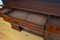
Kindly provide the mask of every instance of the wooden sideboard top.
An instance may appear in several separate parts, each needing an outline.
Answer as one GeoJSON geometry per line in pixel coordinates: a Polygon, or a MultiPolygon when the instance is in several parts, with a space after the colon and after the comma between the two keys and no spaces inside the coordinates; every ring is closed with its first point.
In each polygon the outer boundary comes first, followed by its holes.
{"type": "Polygon", "coordinates": [[[44,0],[46,1],[42,0],[6,0],[5,2],[4,0],[4,5],[7,7],[19,9],[30,11],[37,12],[41,14],[45,14],[50,15],[59,16],[60,18],[60,1],[58,0],[53,1],[55,0],[44,0]],[[50,1],[50,2],[49,3],[49,1],[50,1]]]}

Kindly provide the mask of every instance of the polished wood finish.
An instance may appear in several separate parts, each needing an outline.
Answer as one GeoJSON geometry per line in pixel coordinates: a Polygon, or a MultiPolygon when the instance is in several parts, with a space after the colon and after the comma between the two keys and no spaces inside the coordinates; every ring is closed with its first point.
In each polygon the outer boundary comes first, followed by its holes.
{"type": "Polygon", "coordinates": [[[45,14],[50,15],[59,16],[60,18],[60,2],[59,4],[60,1],[58,0],[53,1],[55,0],[3,0],[4,4],[4,6],[12,8],[20,9],[29,11],[38,12],[40,14],[45,14]]]}

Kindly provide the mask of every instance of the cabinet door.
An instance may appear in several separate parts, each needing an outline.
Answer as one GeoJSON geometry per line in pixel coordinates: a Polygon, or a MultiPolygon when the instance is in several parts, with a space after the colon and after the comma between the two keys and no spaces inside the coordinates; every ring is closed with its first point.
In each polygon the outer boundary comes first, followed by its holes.
{"type": "Polygon", "coordinates": [[[45,39],[48,40],[60,40],[60,18],[56,17],[51,17],[47,25],[47,27],[45,31],[45,39]]]}

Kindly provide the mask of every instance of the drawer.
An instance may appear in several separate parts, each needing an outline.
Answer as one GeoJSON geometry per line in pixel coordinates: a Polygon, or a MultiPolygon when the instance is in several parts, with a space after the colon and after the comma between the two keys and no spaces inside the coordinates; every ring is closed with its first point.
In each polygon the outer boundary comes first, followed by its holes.
{"type": "Polygon", "coordinates": [[[39,35],[43,36],[44,26],[41,26],[34,23],[29,22],[25,20],[17,19],[14,17],[10,17],[12,16],[6,15],[1,13],[0,16],[2,17],[7,21],[11,23],[19,24],[15,26],[14,24],[15,29],[19,30],[19,27],[22,27],[24,29],[34,33],[39,35]],[[17,26],[17,27],[16,28],[16,26],[17,26]]]}
{"type": "MultiPolygon", "coordinates": [[[[14,29],[18,30],[19,32],[20,30],[21,29],[25,29],[25,30],[30,32],[34,34],[41,35],[43,36],[44,30],[44,28],[48,19],[48,16],[47,15],[39,14],[32,12],[22,10],[17,9],[13,10],[7,13],[7,10],[5,14],[1,14],[1,15],[5,20],[10,22],[15,24],[12,24],[14,29]],[[16,24],[17,24],[17,25],[16,26],[16,24]]],[[[7,9],[7,8],[6,7],[6,9],[7,9]]],[[[8,9],[9,9],[9,8],[8,7],[8,9]]],[[[3,8],[3,10],[4,10],[4,9],[3,8]]]]}

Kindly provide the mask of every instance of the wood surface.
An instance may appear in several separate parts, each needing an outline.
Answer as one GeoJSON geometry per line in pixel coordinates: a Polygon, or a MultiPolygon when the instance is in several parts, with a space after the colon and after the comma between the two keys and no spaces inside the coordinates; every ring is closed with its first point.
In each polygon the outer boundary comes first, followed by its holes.
{"type": "Polygon", "coordinates": [[[33,24],[33,23],[22,20],[16,19],[8,16],[4,14],[0,13],[0,17],[2,17],[7,21],[13,23],[20,25],[20,27],[21,27],[28,30],[33,32],[40,36],[43,35],[43,30],[42,25],[40,28],[40,25],[33,24]]]}
{"type": "Polygon", "coordinates": [[[60,18],[58,17],[50,17],[50,18],[45,30],[45,40],[60,40],[60,18]]]}
{"type": "Polygon", "coordinates": [[[4,6],[7,7],[19,9],[30,11],[34,12],[38,12],[40,14],[45,14],[50,15],[59,16],[60,18],[60,1],[58,0],[53,1],[55,0],[3,0],[4,6]],[[56,2],[56,3],[55,4],[55,2],[56,2]]]}

